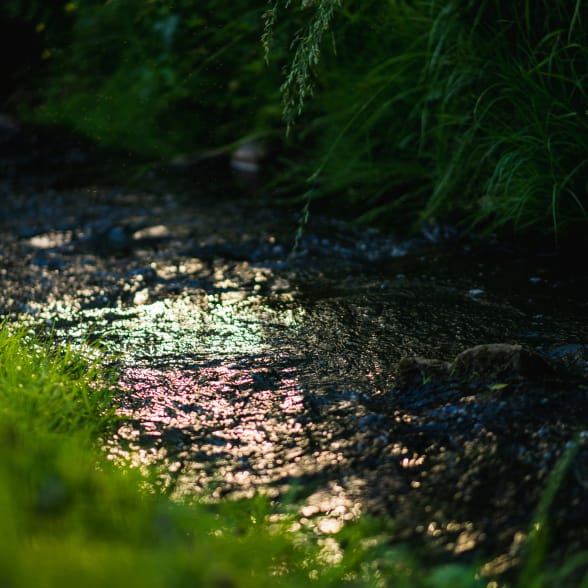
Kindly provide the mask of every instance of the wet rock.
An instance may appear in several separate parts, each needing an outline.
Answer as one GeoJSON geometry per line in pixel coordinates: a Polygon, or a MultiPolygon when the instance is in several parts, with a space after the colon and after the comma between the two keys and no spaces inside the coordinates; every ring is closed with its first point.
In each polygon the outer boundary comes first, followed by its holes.
{"type": "Polygon", "coordinates": [[[566,373],[556,369],[549,361],[534,351],[521,345],[496,343],[481,345],[470,348],[457,355],[453,362],[449,363],[441,360],[418,357],[403,357],[397,365],[396,385],[400,389],[452,381],[493,383],[499,380],[520,379],[536,381],[557,375],[565,377],[566,373]]]}
{"type": "Polygon", "coordinates": [[[135,293],[133,297],[133,305],[140,305],[147,304],[150,298],[149,288],[143,288],[135,293]]]}
{"type": "Polygon", "coordinates": [[[153,267],[149,266],[145,266],[128,271],[127,274],[130,277],[143,282],[148,285],[152,285],[158,281],[158,277],[157,273],[153,267]]]}
{"type": "Polygon", "coordinates": [[[130,253],[135,243],[133,237],[134,230],[131,226],[117,225],[109,225],[94,232],[88,237],[81,239],[77,244],[77,249],[99,255],[106,256],[116,256],[130,253]]]}
{"type": "Polygon", "coordinates": [[[262,164],[267,155],[264,147],[256,142],[252,141],[250,142],[246,142],[239,146],[232,156],[230,163],[232,167],[235,171],[255,174],[259,172],[262,164]]]}
{"type": "Polygon", "coordinates": [[[12,118],[6,114],[0,113],[0,143],[10,141],[17,135],[21,132],[21,130],[17,122],[12,118]]]}
{"type": "Polygon", "coordinates": [[[31,260],[31,264],[40,267],[46,268],[51,271],[62,271],[66,266],[64,259],[52,255],[48,255],[44,252],[40,252],[31,260]]]}
{"type": "Polygon", "coordinates": [[[118,226],[114,226],[105,233],[105,242],[104,244],[106,248],[112,251],[122,251],[130,249],[132,242],[132,235],[124,227],[118,226]]]}
{"type": "Polygon", "coordinates": [[[520,345],[506,344],[488,344],[486,345],[479,345],[466,350],[458,355],[452,364],[451,369],[452,376],[459,379],[492,381],[501,378],[516,377],[534,380],[554,375],[554,369],[549,362],[537,353],[520,345]]]}
{"type": "Polygon", "coordinates": [[[447,379],[450,373],[451,364],[440,360],[417,357],[406,357],[401,359],[397,366],[397,378],[396,382],[398,387],[403,388],[418,386],[435,381],[447,379]]]}

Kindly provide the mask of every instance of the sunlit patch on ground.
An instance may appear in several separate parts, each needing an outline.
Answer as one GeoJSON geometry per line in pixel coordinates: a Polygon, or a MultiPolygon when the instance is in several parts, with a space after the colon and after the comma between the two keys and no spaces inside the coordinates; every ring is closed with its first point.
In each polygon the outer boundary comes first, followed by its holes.
{"type": "Polygon", "coordinates": [[[138,467],[157,465],[161,471],[160,482],[174,497],[190,498],[214,486],[217,497],[227,492],[249,495],[265,486],[286,487],[289,479],[318,468],[322,459],[306,456],[307,463],[302,463],[304,448],[308,443],[305,432],[296,417],[302,410],[302,396],[295,365],[278,365],[272,338],[292,338],[305,313],[288,293],[274,295],[271,301],[260,295],[234,289],[235,283],[221,283],[226,290],[217,293],[195,292],[189,295],[161,299],[148,304],[80,309],[78,305],[62,300],[46,309],[36,319],[47,317],[55,326],[58,337],[81,339],[89,335],[97,336],[117,357],[122,369],[118,412],[127,419],[114,436],[105,442],[111,459],[138,467]]]}

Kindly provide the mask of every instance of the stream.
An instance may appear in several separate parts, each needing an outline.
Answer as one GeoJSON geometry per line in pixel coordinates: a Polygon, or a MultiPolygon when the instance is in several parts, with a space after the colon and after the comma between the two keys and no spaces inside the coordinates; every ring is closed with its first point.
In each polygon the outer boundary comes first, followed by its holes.
{"type": "MultiPolygon", "coordinates": [[[[298,207],[276,206],[219,163],[206,170],[178,171],[173,181],[152,171],[140,190],[111,182],[99,173],[65,180],[55,168],[73,169],[85,155],[68,144],[53,152],[39,140],[33,157],[30,142],[0,141],[0,314],[51,328],[58,339],[76,342],[98,337],[121,370],[116,410],[127,418],[104,445],[110,459],[137,467],[156,466],[160,488],[174,500],[250,496],[259,492],[298,503],[301,525],[329,535],[362,514],[395,520],[394,541],[411,541],[454,558],[476,557],[480,550],[492,557],[487,573],[501,573],[516,564],[536,506],[555,463],[571,440],[588,438],[588,276],[569,256],[546,247],[526,252],[504,243],[465,244],[451,233],[431,226],[407,242],[373,230],[361,230],[320,213],[312,214],[296,252],[291,251],[300,213],[298,207]],[[488,343],[521,344],[574,374],[548,383],[506,378],[496,382],[398,384],[398,362],[405,356],[451,361],[467,348],[488,343]]],[[[588,448],[582,445],[553,506],[554,534],[561,549],[588,546],[588,448]]]]}

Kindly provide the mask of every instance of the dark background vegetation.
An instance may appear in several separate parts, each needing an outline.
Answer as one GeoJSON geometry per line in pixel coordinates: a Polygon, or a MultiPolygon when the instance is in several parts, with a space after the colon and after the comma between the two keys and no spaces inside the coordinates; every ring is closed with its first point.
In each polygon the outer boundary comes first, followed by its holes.
{"type": "Polygon", "coordinates": [[[361,220],[394,229],[418,228],[424,219],[459,225],[464,233],[483,234],[490,231],[559,240],[581,234],[587,221],[588,157],[588,14],[582,0],[508,2],[504,0],[452,1],[320,0],[297,2],[254,0],[81,0],[77,1],[5,0],[0,8],[2,48],[5,76],[0,109],[32,124],[61,124],[106,146],[141,154],[155,161],[230,151],[243,140],[264,141],[271,158],[271,179],[265,186],[274,196],[302,200],[319,198],[333,210],[346,210],[361,220]]]}

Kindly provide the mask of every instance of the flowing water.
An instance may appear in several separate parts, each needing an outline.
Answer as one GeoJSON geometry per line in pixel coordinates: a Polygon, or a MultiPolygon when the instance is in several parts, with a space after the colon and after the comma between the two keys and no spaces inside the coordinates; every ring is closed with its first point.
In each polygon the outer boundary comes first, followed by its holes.
{"type": "MultiPolygon", "coordinates": [[[[0,305],[1,313],[51,326],[58,337],[76,342],[98,336],[119,365],[118,412],[128,418],[104,444],[111,459],[138,467],[158,466],[160,486],[175,499],[251,495],[256,491],[300,501],[300,523],[329,534],[363,512],[396,519],[400,538],[420,538],[460,555],[480,545],[504,551],[518,542],[553,464],[571,437],[586,427],[586,387],[574,388],[574,396],[535,394],[484,397],[476,390],[437,389],[428,396],[402,396],[395,388],[396,364],[403,355],[450,359],[471,345],[497,342],[521,343],[586,370],[588,311],[585,268],[565,266],[569,258],[553,253],[524,255],[504,245],[464,246],[429,231],[406,243],[373,231],[360,231],[318,214],[312,216],[296,254],[291,252],[298,214],[242,193],[229,181],[212,179],[178,191],[161,185],[149,192],[94,187],[72,190],[48,190],[5,186],[1,212],[0,305]]],[[[588,514],[579,501],[588,476],[579,469],[577,488],[568,495],[577,522],[570,532],[575,538],[588,514]]]]}

